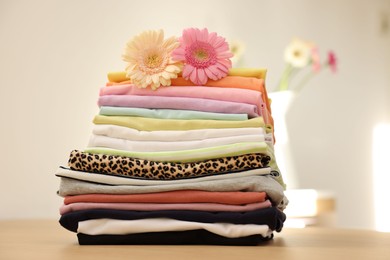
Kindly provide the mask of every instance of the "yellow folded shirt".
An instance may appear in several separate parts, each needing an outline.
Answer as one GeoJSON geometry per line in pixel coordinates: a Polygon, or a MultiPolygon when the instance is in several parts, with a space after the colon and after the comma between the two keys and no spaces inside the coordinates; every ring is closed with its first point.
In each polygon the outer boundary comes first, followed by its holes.
{"type": "MultiPolygon", "coordinates": [[[[233,68],[229,70],[228,75],[229,76],[233,76],[252,77],[257,78],[266,80],[265,79],[267,70],[263,68],[233,68]]],[[[113,82],[117,83],[130,80],[126,76],[126,72],[122,71],[120,72],[109,72],[107,76],[108,76],[108,78],[109,82],[113,82]]]]}

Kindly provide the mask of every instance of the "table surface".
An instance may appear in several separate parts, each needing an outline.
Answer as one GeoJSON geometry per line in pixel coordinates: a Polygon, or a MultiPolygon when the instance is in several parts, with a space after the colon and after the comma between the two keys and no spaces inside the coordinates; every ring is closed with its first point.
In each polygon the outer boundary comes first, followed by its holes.
{"type": "Polygon", "coordinates": [[[257,246],[164,246],[160,245],[152,246],[132,246],[82,246],[78,245],[76,234],[63,229],[56,220],[10,220],[8,221],[0,221],[0,259],[70,259],[75,260],[80,259],[84,260],[93,259],[121,259],[125,258],[132,259],[179,259],[183,260],[196,259],[211,259],[216,260],[237,259],[308,259],[312,260],[321,259],[371,259],[375,260],[382,259],[390,260],[390,233],[383,233],[365,230],[336,229],[324,228],[285,229],[280,233],[276,233],[274,239],[266,244],[257,246]]]}

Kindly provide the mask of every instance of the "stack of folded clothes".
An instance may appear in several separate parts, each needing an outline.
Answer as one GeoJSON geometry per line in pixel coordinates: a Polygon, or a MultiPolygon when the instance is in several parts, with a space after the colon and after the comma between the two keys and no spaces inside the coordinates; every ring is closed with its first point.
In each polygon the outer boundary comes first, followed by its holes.
{"type": "Polygon", "coordinates": [[[61,178],[59,195],[64,197],[64,203],[60,209],[60,224],[69,230],[77,233],[79,244],[193,244],[254,245],[272,239],[274,231],[281,232],[285,218],[283,211],[288,202],[284,194],[285,186],[276,164],[273,151],[273,122],[264,82],[265,69],[228,69],[225,76],[219,79],[211,79],[201,85],[185,76],[185,67],[183,73],[169,79],[169,84],[162,84],[157,88],[138,88],[136,80],[124,72],[108,74],[109,82],[100,91],[98,103],[100,110],[94,119],[93,131],[87,148],[82,151],[75,150],[70,153],[68,167],[60,167],[55,174],[61,178]]]}

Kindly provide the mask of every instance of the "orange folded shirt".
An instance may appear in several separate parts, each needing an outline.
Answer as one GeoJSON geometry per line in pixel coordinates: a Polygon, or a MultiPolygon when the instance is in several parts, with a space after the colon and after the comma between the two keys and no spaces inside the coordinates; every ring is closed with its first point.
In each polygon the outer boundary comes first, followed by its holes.
{"type": "Polygon", "coordinates": [[[182,190],[180,191],[174,191],[153,193],[117,195],[113,194],[88,194],[69,196],[64,197],[64,205],[79,202],[111,203],[201,203],[205,202],[226,204],[233,205],[243,205],[252,203],[263,202],[266,200],[266,192],[214,192],[194,190],[182,190]]]}

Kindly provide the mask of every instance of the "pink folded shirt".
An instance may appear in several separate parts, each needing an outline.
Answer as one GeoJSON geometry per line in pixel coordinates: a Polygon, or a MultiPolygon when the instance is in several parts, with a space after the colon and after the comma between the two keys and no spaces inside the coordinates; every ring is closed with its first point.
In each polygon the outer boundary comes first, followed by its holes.
{"type": "Polygon", "coordinates": [[[214,87],[214,88],[198,86],[184,86],[176,87],[178,86],[161,87],[156,90],[153,90],[149,88],[142,89],[137,87],[132,84],[125,85],[118,85],[100,88],[100,96],[111,95],[129,95],[152,96],[181,97],[198,98],[233,102],[244,103],[255,105],[260,112],[261,110],[261,105],[263,102],[261,92],[249,89],[231,88],[226,88],[214,87]]]}
{"type": "Polygon", "coordinates": [[[141,108],[164,109],[179,109],[200,111],[209,112],[224,113],[243,114],[247,114],[249,118],[252,118],[260,116],[261,112],[256,105],[244,103],[225,101],[206,99],[200,98],[178,97],[152,96],[122,95],[106,95],[98,97],[98,106],[134,107],[141,108]]]}
{"type": "Polygon", "coordinates": [[[73,203],[66,205],[62,205],[60,208],[60,214],[63,215],[71,212],[83,210],[100,209],[128,210],[139,211],[147,211],[170,210],[193,210],[215,212],[244,212],[256,210],[271,207],[271,202],[268,200],[262,202],[246,204],[242,205],[234,205],[214,203],[87,203],[85,202],[73,203]]]}

